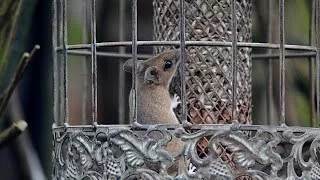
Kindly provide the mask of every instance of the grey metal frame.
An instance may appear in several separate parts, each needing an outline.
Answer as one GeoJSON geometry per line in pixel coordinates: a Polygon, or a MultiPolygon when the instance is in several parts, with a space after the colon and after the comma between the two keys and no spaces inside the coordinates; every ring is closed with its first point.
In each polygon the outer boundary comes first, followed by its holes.
{"type": "MultiPolygon", "coordinates": [[[[232,42],[208,41],[185,41],[185,1],[180,1],[180,41],[138,41],[137,36],[137,0],[132,0],[132,41],[124,41],[123,31],[119,34],[119,42],[96,42],[96,0],[85,0],[90,7],[90,23],[91,43],[69,45],[67,41],[67,0],[53,0],[53,18],[54,112],[53,137],[53,179],[95,179],[125,179],[131,177],[141,177],[147,179],[174,179],[178,178],[187,179],[209,179],[221,177],[233,179],[238,178],[278,179],[289,178],[295,179],[302,178],[320,179],[320,165],[317,157],[320,147],[320,129],[294,126],[287,126],[285,116],[285,81],[285,63],[288,58],[295,57],[309,57],[310,93],[310,117],[318,128],[320,120],[320,0],[312,0],[312,9],[310,46],[285,44],[284,17],[284,0],[279,0],[279,44],[271,43],[272,13],[272,1],[269,0],[268,43],[260,43],[238,42],[236,34],[237,28],[235,9],[236,0],[231,0],[232,34],[232,42]],[[136,94],[136,66],[138,57],[145,59],[151,56],[137,54],[138,46],[178,46],[183,50],[190,46],[207,46],[232,47],[232,75],[236,77],[237,71],[237,48],[243,47],[268,49],[266,54],[252,55],[252,59],[268,59],[268,70],[267,91],[268,103],[267,112],[268,118],[272,117],[272,76],[273,70],[271,64],[273,60],[279,58],[280,80],[280,113],[279,122],[280,126],[232,124],[195,124],[186,126],[187,116],[186,87],[185,81],[181,81],[182,117],[184,123],[180,125],[137,125],[137,110],[132,113],[134,123],[130,125],[102,125],[97,123],[97,56],[107,56],[121,58],[132,57],[134,64],[132,72],[132,86],[135,96],[133,96],[133,107],[137,107],[136,94]],[[84,125],[88,121],[83,119],[83,125],[69,125],[68,74],[68,54],[91,57],[91,107],[92,125],[84,125]],[[147,135],[138,137],[136,131],[150,132],[155,131],[161,133],[164,138],[181,138],[185,143],[184,152],[178,158],[183,159],[185,163],[180,168],[179,174],[175,176],[167,174],[167,170],[173,163],[174,158],[164,148],[167,139],[162,141],[156,141],[147,135]],[[208,144],[209,153],[204,160],[197,156],[197,143],[201,138],[210,136],[208,144]],[[119,47],[119,53],[98,52],[99,47],[119,47]],[[232,152],[234,167],[222,159],[226,155],[225,148],[232,152]],[[143,166],[146,162],[160,164],[160,171],[156,172],[143,166]],[[124,52],[124,46],[132,46],[132,56],[124,52]],[[305,51],[302,53],[286,53],[285,50],[296,50],[305,51]],[[190,162],[196,167],[196,171],[192,172],[189,166],[190,162]],[[281,147],[290,147],[290,152],[286,153],[281,147]],[[279,49],[279,54],[272,54],[272,49],[279,49]],[[300,173],[293,168],[300,167],[300,173]],[[312,64],[317,64],[314,70],[312,64]],[[308,157],[307,162],[302,157],[308,157]],[[302,149],[307,145],[307,150],[302,149]],[[287,168],[284,172],[280,170],[287,168]],[[80,160],[77,155],[81,156],[80,160]],[[301,174],[300,178],[297,174],[301,174]]],[[[119,26],[122,30],[124,23],[124,14],[125,5],[124,0],[120,0],[121,18],[119,26]]],[[[232,91],[232,119],[236,119],[235,110],[235,91],[232,91]]],[[[120,122],[124,122],[124,107],[120,106],[119,112],[120,122]]],[[[185,79],[186,66],[181,66],[181,79],[185,79]]],[[[180,59],[183,65],[186,61],[186,56],[183,52],[180,59]]],[[[87,108],[88,99],[84,96],[83,101],[85,105],[83,109],[87,108]]],[[[124,103],[123,92],[119,94],[119,101],[124,103]]],[[[119,76],[124,80],[124,73],[120,71],[119,76]]],[[[233,77],[233,85],[237,79],[233,77]]],[[[85,28],[84,35],[88,32],[85,28]]],[[[123,82],[118,86],[123,87],[123,82]]]]}

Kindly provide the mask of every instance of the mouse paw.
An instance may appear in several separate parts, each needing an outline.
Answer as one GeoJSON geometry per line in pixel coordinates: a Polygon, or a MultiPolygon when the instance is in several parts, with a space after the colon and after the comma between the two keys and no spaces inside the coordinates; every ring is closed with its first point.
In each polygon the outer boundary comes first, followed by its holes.
{"type": "Polygon", "coordinates": [[[188,168],[188,174],[193,175],[195,175],[197,170],[197,169],[190,161],[188,168]]]}
{"type": "Polygon", "coordinates": [[[174,94],[174,97],[172,99],[172,106],[171,104],[172,108],[175,108],[181,103],[180,98],[177,94],[174,94]]]}

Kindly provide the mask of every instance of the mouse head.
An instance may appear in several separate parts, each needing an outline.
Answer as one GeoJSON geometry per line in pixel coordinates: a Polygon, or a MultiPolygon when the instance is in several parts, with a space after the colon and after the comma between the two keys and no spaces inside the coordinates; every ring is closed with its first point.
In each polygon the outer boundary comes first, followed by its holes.
{"type": "MultiPolygon", "coordinates": [[[[137,73],[138,83],[142,83],[146,85],[162,85],[168,87],[170,83],[173,76],[174,76],[180,61],[180,50],[170,50],[172,51],[168,51],[160,53],[153,57],[147,60],[138,60],[137,63],[137,73]]],[[[123,69],[128,72],[132,73],[132,67],[133,63],[131,58],[124,63],[123,69]]]]}

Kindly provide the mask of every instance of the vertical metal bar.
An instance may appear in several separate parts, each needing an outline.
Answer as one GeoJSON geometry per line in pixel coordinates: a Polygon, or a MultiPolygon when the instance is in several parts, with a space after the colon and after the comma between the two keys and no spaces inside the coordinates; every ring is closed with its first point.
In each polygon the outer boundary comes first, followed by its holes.
{"type": "Polygon", "coordinates": [[[280,96],[280,125],[285,125],[285,58],[284,53],[285,51],[284,46],[285,42],[284,25],[284,0],[279,0],[279,11],[280,17],[279,21],[280,47],[279,46],[280,54],[280,96]]]}
{"type": "Polygon", "coordinates": [[[67,1],[65,0],[63,0],[62,8],[62,12],[63,16],[62,15],[63,25],[62,31],[63,47],[63,70],[63,84],[62,89],[63,87],[64,111],[64,121],[65,123],[69,123],[69,109],[68,90],[68,64],[67,45],[67,38],[68,40],[67,33],[67,1]]]}
{"type": "Polygon", "coordinates": [[[97,63],[96,44],[96,4],[96,0],[91,0],[91,62],[92,60],[91,64],[92,84],[91,90],[92,100],[92,118],[93,124],[97,123],[97,63]]]}
{"type": "MultiPolygon", "coordinates": [[[[267,63],[268,63],[267,82],[267,95],[266,93],[267,101],[267,121],[268,125],[274,124],[272,123],[273,117],[273,68],[272,64],[273,65],[272,61],[274,61],[270,58],[269,58],[267,63]]],[[[273,18],[273,0],[269,0],[268,3],[268,27],[267,42],[270,43],[272,42],[272,36],[273,22],[272,24],[273,18]]],[[[272,49],[269,48],[267,51],[268,54],[272,54],[272,49]]]]}
{"type": "MultiPolygon", "coordinates": [[[[308,66],[309,72],[309,93],[310,111],[310,123],[312,127],[316,127],[316,119],[315,114],[316,110],[315,103],[315,84],[314,65],[314,57],[309,57],[308,61],[309,67],[308,66]]],[[[315,28],[315,15],[316,1],[314,0],[312,0],[311,15],[310,19],[309,38],[309,45],[312,46],[314,45],[314,41],[315,35],[314,36],[315,28]]]]}
{"type": "Polygon", "coordinates": [[[132,57],[133,61],[132,72],[132,105],[133,109],[132,116],[133,124],[136,124],[137,122],[137,104],[136,99],[137,95],[137,91],[136,87],[137,87],[136,81],[137,57],[137,0],[133,0],[132,9],[132,57]]]}
{"type": "MultiPolygon", "coordinates": [[[[64,105],[63,107],[64,107],[64,117],[64,124],[68,124],[70,122],[69,119],[69,114],[68,87],[68,58],[67,45],[68,41],[67,30],[67,0],[62,0],[62,37],[63,55],[62,68],[63,75],[62,73],[63,81],[63,82],[61,86],[61,89],[63,89],[63,96],[62,96],[64,101],[62,101],[64,105]]],[[[67,159],[66,162],[66,166],[69,166],[69,159],[67,159]]],[[[68,127],[66,126],[65,126],[66,128],[68,127]]]]}
{"type": "MultiPolygon", "coordinates": [[[[87,114],[88,96],[88,64],[87,66],[88,60],[89,60],[87,56],[85,56],[82,62],[83,72],[83,90],[82,99],[82,125],[87,124],[87,114]]],[[[87,23],[88,13],[87,9],[88,5],[87,0],[83,0],[82,2],[83,18],[82,37],[82,42],[84,43],[88,43],[88,28],[87,30],[88,21],[87,23]]]]}
{"type": "MultiPolygon", "coordinates": [[[[59,78],[58,81],[59,97],[59,124],[61,125],[65,123],[64,118],[65,120],[64,113],[65,105],[64,94],[64,87],[63,89],[64,83],[63,84],[64,78],[64,59],[63,55],[64,57],[63,51],[59,52],[58,51],[57,57],[58,55],[58,74],[59,78]]],[[[57,4],[58,6],[58,46],[62,46],[63,42],[63,30],[64,32],[63,25],[64,21],[63,10],[63,0],[58,0],[57,4]]]]}
{"type": "Polygon", "coordinates": [[[317,71],[316,69],[317,83],[316,81],[317,87],[317,91],[316,89],[317,96],[316,100],[317,106],[317,113],[318,125],[319,127],[320,117],[320,0],[317,0],[316,13],[316,36],[317,34],[316,41],[317,48],[316,61],[316,65],[317,71]]]}
{"type": "Polygon", "coordinates": [[[59,106],[58,108],[59,102],[59,79],[57,53],[56,49],[58,45],[58,36],[59,38],[58,29],[58,17],[57,0],[53,0],[53,9],[52,29],[53,27],[52,32],[53,52],[53,80],[54,86],[53,84],[54,96],[54,103],[53,107],[54,115],[54,123],[60,125],[59,122],[59,106]]]}
{"type": "MultiPolygon", "coordinates": [[[[120,59],[119,64],[118,71],[119,69],[119,75],[118,93],[119,91],[118,98],[118,103],[119,105],[118,110],[119,124],[125,124],[125,97],[125,73],[123,70],[123,63],[124,65],[123,59],[120,59]]],[[[125,0],[120,0],[119,3],[119,41],[121,42],[125,40],[124,34],[125,26],[125,7],[126,3],[125,0]]],[[[120,48],[119,46],[119,52],[120,54],[124,54],[125,52],[125,47],[121,46],[120,48]]]]}
{"type": "Polygon", "coordinates": [[[236,95],[237,87],[236,85],[237,81],[237,31],[236,6],[236,2],[237,1],[233,0],[231,2],[231,15],[232,15],[231,19],[232,23],[231,22],[232,38],[232,78],[232,120],[235,121],[236,119],[236,105],[237,93],[236,95]]]}
{"type": "Polygon", "coordinates": [[[181,97],[182,103],[182,122],[185,123],[187,122],[187,116],[186,97],[186,75],[185,70],[186,60],[186,56],[185,33],[185,4],[184,0],[180,0],[179,23],[180,21],[180,52],[181,50],[180,56],[181,60],[180,61],[181,65],[180,66],[181,87],[181,93],[182,99],[181,97]]]}

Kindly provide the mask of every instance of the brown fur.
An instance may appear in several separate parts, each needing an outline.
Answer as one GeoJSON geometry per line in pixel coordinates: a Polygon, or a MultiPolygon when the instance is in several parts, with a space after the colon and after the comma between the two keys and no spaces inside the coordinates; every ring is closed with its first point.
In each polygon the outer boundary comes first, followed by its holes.
{"type": "MultiPolygon", "coordinates": [[[[179,122],[176,117],[171,111],[171,105],[172,101],[170,97],[169,90],[169,86],[171,81],[177,70],[179,64],[180,56],[180,51],[176,50],[161,53],[145,61],[139,60],[137,70],[137,109],[138,123],[143,124],[178,124],[179,122]],[[164,70],[164,62],[167,60],[171,60],[173,64],[171,69],[164,70]],[[145,72],[151,68],[157,69],[157,74],[153,76],[145,72]],[[157,79],[153,82],[146,81],[146,76],[148,76],[148,79],[157,79]]],[[[131,72],[132,64],[132,60],[128,60],[124,65],[124,70],[131,72]]],[[[132,92],[131,90],[129,99],[130,111],[130,115],[133,110],[131,106],[132,104],[132,92]]]]}
{"type": "MultiPolygon", "coordinates": [[[[176,73],[180,58],[180,51],[176,50],[161,53],[145,61],[139,60],[137,66],[137,101],[137,122],[141,124],[179,124],[178,120],[171,110],[171,105],[172,101],[169,92],[169,86],[171,82],[172,78],[176,73]],[[172,63],[172,67],[169,69],[164,69],[164,63],[169,59],[172,63]]],[[[165,149],[169,152],[175,157],[181,153],[183,145],[182,141],[178,139],[174,138],[171,142],[168,143],[165,149]]],[[[128,60],[124,65],[124,70],[131,72],[132,64],[132,60],[128,60]]],[[[174,165],[167,171],[171,174],[175,174],[178,169],[178,163],[174,163],[174,165]]],[[[134,109],[131,107],[132,103],[132,90],[130,93],[130,115],[134,109]]]]}

